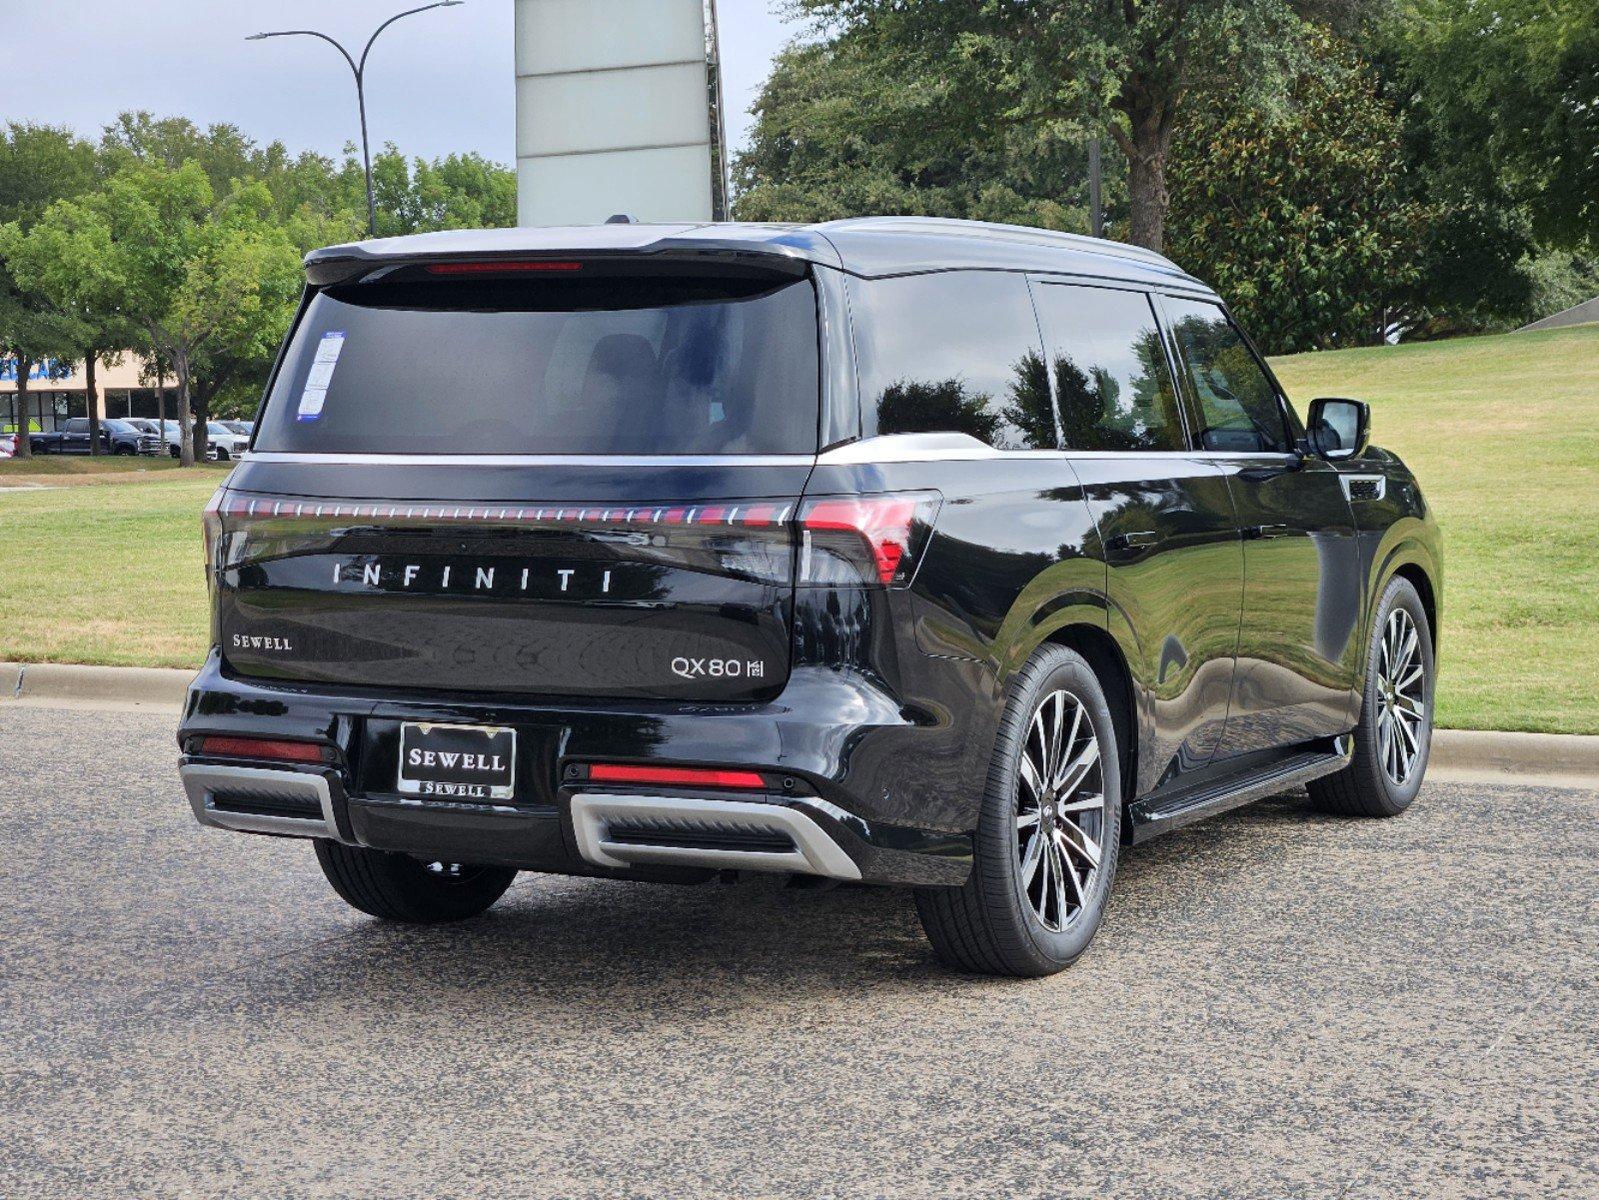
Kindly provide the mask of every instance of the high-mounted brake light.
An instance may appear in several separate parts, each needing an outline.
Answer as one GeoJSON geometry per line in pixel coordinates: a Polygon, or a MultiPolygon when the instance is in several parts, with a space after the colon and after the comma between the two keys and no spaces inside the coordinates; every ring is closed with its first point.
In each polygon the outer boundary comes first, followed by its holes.
{"type": "Polygon", "coordinates": [[[589,767],[588,776],[589,782],[602,783],[648,784],[678,786],[699,786],[730,789],[761,790],[767,786],[761,775],[752,771],[650,766],[621,764],[595,764],[589,767]]]}
{"type": "Polygon", "coordinates": [[[937,493],[921,492],[843,497],[817,497],[804,502],[798,520],[804,539],[801,552],[800,581],[817,584],[866,583],[900,587],[910,582],[918,558],[929,537],[941,502],[937,493]]]}
{"type": "Polygon", "coordinates": [[[458,275],[527,272],[577,272],[583,269],[582,262],[543,260],[483,260],[426,264],[425,269],[428,273],[438,275],[458,275]]]}
{"type": "Polygon", "coordinates": [[[324,762],[323,749],[315,743],[284,740],[226,736],[206,736],[200,740],[198,752],[203,755],[231,758],[261,759],[313,763],[324,762]]]}

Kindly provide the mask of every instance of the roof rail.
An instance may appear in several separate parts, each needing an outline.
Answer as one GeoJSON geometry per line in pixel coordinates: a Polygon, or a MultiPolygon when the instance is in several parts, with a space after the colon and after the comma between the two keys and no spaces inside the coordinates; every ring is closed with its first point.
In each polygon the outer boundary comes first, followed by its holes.
{"type": "Polygon", "coordinates": [[[1164,256],[1152,250],[1130,244],[1048,229],[947,218],[911,216],[877,216],[842,219],[811,226],[821,232],[855,230],[866,232],[961,236],[1026,244],[1052,246],[1137,261],[1169,268],[1182,274],[1181,268],[1164,256]]]}

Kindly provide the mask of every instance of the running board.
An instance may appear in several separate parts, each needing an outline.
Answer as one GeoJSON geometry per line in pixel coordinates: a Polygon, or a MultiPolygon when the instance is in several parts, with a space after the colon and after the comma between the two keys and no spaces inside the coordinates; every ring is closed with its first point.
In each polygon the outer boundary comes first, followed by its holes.
{"type": "Polygon", "coordinates": [[[1264,797],[1275,794],[1336,772],[1349,764],[1353,750],[1352,738],[1346,736],[1333,739],[1331,750],[1309,751],[1297,754],[1244,777],[1197,788],[1171,797],[1161,797],[1135,805],[1131,809],[1132,843],[1136,844],[1264,797]]]}

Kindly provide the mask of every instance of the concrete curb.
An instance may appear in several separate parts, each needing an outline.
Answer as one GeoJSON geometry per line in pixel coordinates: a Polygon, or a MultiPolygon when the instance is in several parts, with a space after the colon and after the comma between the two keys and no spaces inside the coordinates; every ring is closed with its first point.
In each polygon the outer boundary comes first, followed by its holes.
{"type": "Polygon", "coordinates": [[[1430,763],[1450,770],[1479,771],[1518,776],[1577,776],[1599,781],[1599,736],[1440,729],[1434,731],[1430,763]]]}
{"type": "MultiPolygon", "coordinates": [[[[90,666],[44,663],[32,664],[0,663],[0,705],[13,701],[79,706],[181,711],[193,672],[177,669],[90,666]]],[[[1599,736],[1452,730],[1435,730],[1430,765],[1443,771],[1540,778],[1563,776],[1599,783],[1599,736]]]]}
{"type": "Polygon", "coordinates": [[[189,670],[154,668],[93,666],[45,663],[0,663],[0,704],[12,701],[62,702],[79,705],[181,710],[185,700],[187,688],[195,673],[189,670]]]}

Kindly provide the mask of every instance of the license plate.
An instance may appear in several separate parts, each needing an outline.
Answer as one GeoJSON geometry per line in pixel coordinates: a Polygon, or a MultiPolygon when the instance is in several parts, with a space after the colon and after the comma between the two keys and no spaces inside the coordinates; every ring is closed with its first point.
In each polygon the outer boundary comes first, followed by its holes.
{"type": "Polygon", "coordinates": [[[493,800],[511,799],[515,791],[516,730],[510,728],[468,726],[410,722],[402,724],[397,789],[400,794],[442,799],[493,800]]]}

